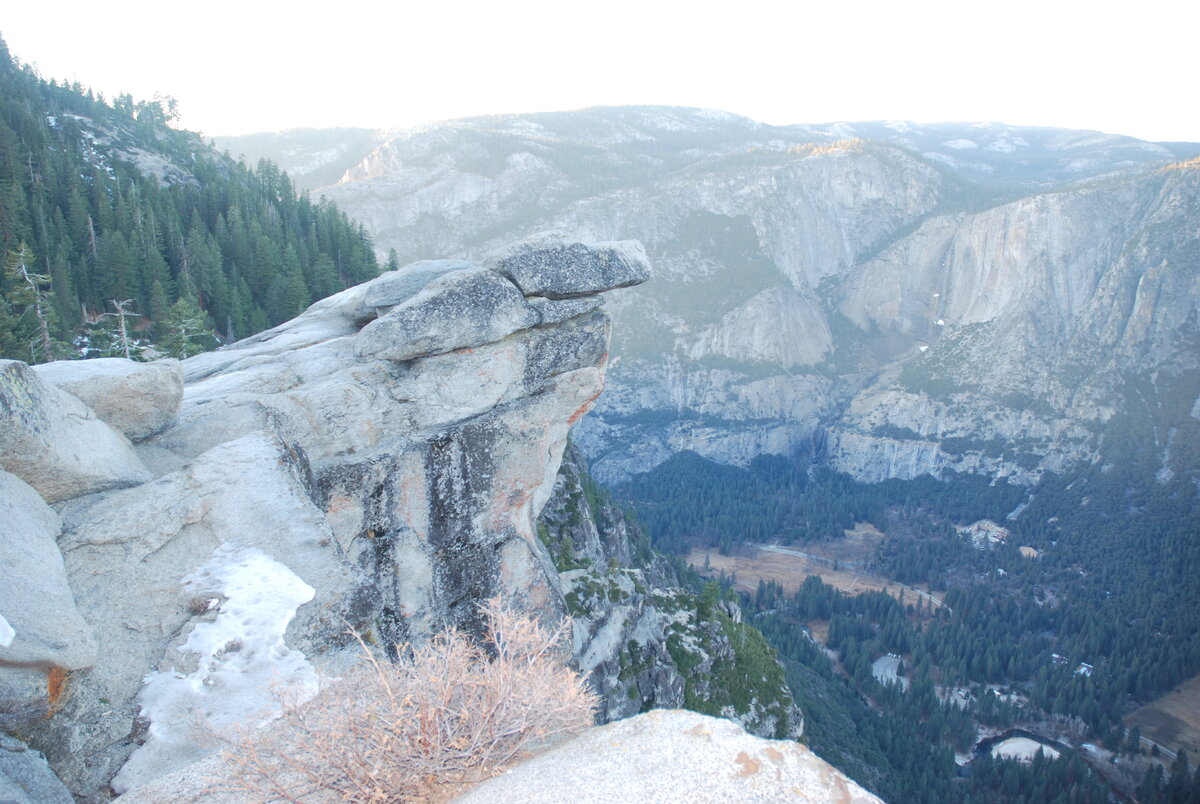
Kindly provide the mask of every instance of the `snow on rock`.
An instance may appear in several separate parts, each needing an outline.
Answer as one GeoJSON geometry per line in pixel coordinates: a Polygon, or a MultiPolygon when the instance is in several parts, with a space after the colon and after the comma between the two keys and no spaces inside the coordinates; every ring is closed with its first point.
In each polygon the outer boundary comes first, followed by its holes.
{"type": "Polygon", "coordinates": [[[132,754],[111,785],[119,793],[202,758],[212,749],[196,736],[197,727],[223,735],[233,734],[238,726],[256,727],[276,716],[284,702],[301,702],[317,692],[317,672],[301,651],[286,647],[284,635],[298,608],[313,599],[316,591],[281,563],[260,550],[224,543],[215,550],[212,559],[183,581],[184,589],[198,596],[223,595],[215,621],[197,624],[179,651],[199,654],[198,668],[189,675],[172,670],[147,674],[141,697],[141,714],[150,721],[148,741],[132,754]]]}
{"type": "Polygon", "coordinates": [[[4,615],[0,615],[0,647],[6,648],[11,646],[16,635],[14,630],[3,616],[4,615]]]}

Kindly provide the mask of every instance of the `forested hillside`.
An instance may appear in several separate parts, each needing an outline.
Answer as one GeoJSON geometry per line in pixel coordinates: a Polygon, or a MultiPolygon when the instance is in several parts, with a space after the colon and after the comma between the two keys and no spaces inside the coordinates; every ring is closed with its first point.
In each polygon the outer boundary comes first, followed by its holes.
{"type": "Polygon", "coordinates": [[[656,548],[678,553],[711,547],[722,553],[754,550],[746,545],[781,542],[813,551],[855,522],[869,521],[885,535],[867,562],[853,572],[927,587],[941,598],[936,610],[923,598],[897,599],[875,591],[854,595],[811,576],[794,592],[764,580],[743,603],[785,663],[794,696],[806,715],[808,743],[822,756],[889,801],[1109,801],[1113,791],[1142,802],[1197,801],[1200,771],[1189,765],[1181,738],[1158,731],[1144,739],[1129,715],[1164,695],[1179,705],[1178,685],[1200,672],[1200,547],[1196,539],[1200,497],[1189,472],[1164,471],[1155,433],[1169,433],[1172,455],[1200,455],[1200,418],[1188,414],[1200,389],[1200,372],[1126,377],[1130,397],[1153,381],[1162,405],[1131,404],[1102,431],[1105,448],[1097,464],[1061,474],[1048,473],[1031,488],[964,474],[866,484],[827,470],[762,455],[746,469],[719,465],[685,452],[618,488],[618,494],[634,506],[656,548]],[[1014,727],[1076,746],[1058,759],[1029,765],[991,759],[985,739],[1014,727]],[[955,528],[984,518],[1003,523],[1007,537],[994,543],[976,543],[955,528]],[[898,659],[897,680],[882,679],[876,664],[889,658],[898,659]],[[1083,773],[1082,758],[1096,773],[1083,773]]]}
{"type": "Polygon", "coordinates": [[[78,84],[58,84],[15,60],[0,40],[0,250],[6,266],[0,281],[0,356],[34,362],[79,355],[82,347],[100,355],[120,348],[118,331],[124,322],[131,340],[160,342],[167,352],[183,355],[248,335],[291,318],[313,301],[378,274],[371,238],[332,204],[298,195],[287,175],[265,159],[252,168],[221,155],[194,133],[172,129],[176,102],[171,98],[136,102],[127,94],[110,102],[78,84]],[[132,315],[116,316],[118,302],[132,315]]]}

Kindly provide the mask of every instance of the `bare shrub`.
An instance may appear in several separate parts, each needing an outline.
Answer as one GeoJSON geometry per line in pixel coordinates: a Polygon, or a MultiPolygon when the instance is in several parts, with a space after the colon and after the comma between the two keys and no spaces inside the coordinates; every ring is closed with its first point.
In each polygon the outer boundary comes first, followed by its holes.
{"type": "Polygon", "coordinates": [[[569,621],[549,629],[493,600],[482,605],[488,645],[482,648],[454,630],[441,635],[400,663],[382,662],[365,650],[365,660],[303,705],[288,708],[283,720],[244,738],[226,757],[242,791],[289,801],[328,797],[355,802],[394,802],[423,794],[438,786],[478,781],[513,759],[532,741],[582,730],[591,724],[596,700],[577,673],[565,666],[562,645],[569,630],[569,621]]]}

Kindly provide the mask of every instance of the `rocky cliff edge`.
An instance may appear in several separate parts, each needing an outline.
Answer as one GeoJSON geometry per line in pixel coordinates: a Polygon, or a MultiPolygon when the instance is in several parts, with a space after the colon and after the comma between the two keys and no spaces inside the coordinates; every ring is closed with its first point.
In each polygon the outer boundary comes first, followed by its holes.
{"type": "Polygon", "coordinates": [[[272,686],[303,694],[325,670],[353,656],[347,625],[387,652],[447,628],[477,629],[477,602],[498,594],[547,618],[565,613],[558,577],[532,525],[552,487],[569,430],[602,391],[610,328],[598,293],[646,280],[650,268],[638,243],[581,244],[535,238],[507,249],[487,266],[448,261],[416,263],[318,302],[296,319],[229,347],[175,364],[84,363],[32,368],[11,360],[0,365],[0,462],[4,512],[0,542],[0,726],[41,749],[74,795],[100,801],[204,756],[216,744],[204,736],[262,716],[272,705],[272,686]]]}
{"type": "MultiPolygon", "coordinates": [[[[262,725],[288,696],[302,696],[359,654],[347,625],[380,651],[394,652],[451,626],[474,631],[479,600],[498,594],[542,617],[563,615],[578,579],[558,571],[533,522],[553,491],[569,430],[602,390],[610,330],[598,293],[646,280],[649,268],[639,243],[587,245],[536,237],[503,251],[485,267],[458,261],[421,261],[321,301],[291,322],[211,354],[152,364],[111,361],[31,367],[11,360],[0,364],[0,602],[0,727],[45,753],[63,788],[36,752],[10,740],[31,772],[1,773],[17,800],[103,801],[130,790],[133,800],[172,778],[187,778],[233,729],[262,725]]],[[[692,729],[681,741],[703,747],[717,728],[752,740],[733,724],[692,729]]],[[[769,760],[772,778],[789,769],[786,750],[752,745],[769,760]]],[[[664,774],[676,750],[654,731],[664,774]]],[[[799,732],[799,722],[759,723],[765,732],[799,732]]],[[[810,761],[841,790],[836,773],[814,758],[810,761]]],[[[754,753],[740,767],[769,767],[754,753]]]]}

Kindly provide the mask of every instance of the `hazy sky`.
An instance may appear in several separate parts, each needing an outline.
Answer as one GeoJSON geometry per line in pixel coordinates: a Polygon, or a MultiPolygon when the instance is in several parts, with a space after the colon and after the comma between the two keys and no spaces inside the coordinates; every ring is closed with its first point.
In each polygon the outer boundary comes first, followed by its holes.
{"type": "Polygon", "coordinates": [[[1096,129],[1154,140],[1200,140],[1195,78],[1200,3],[1190,0],[1142,0],[1136,4],[1047,0],[905,0],[668,2],[652,0],[460,2],[331,0],[319,4],[213,0],[184,2],[10,2],[0,18],[0,33],[17,59],[38,65],[43,77],[82,81],[109,97],[124,90],[141,99],[167,93],[179,100],[183,126],[212,136],[312,126],[400,127],[469,115],[570,109],[593,105],[668,104],[719,108],[770,123],[814,123],[844,120],[993,121],[1096,129]]]}

